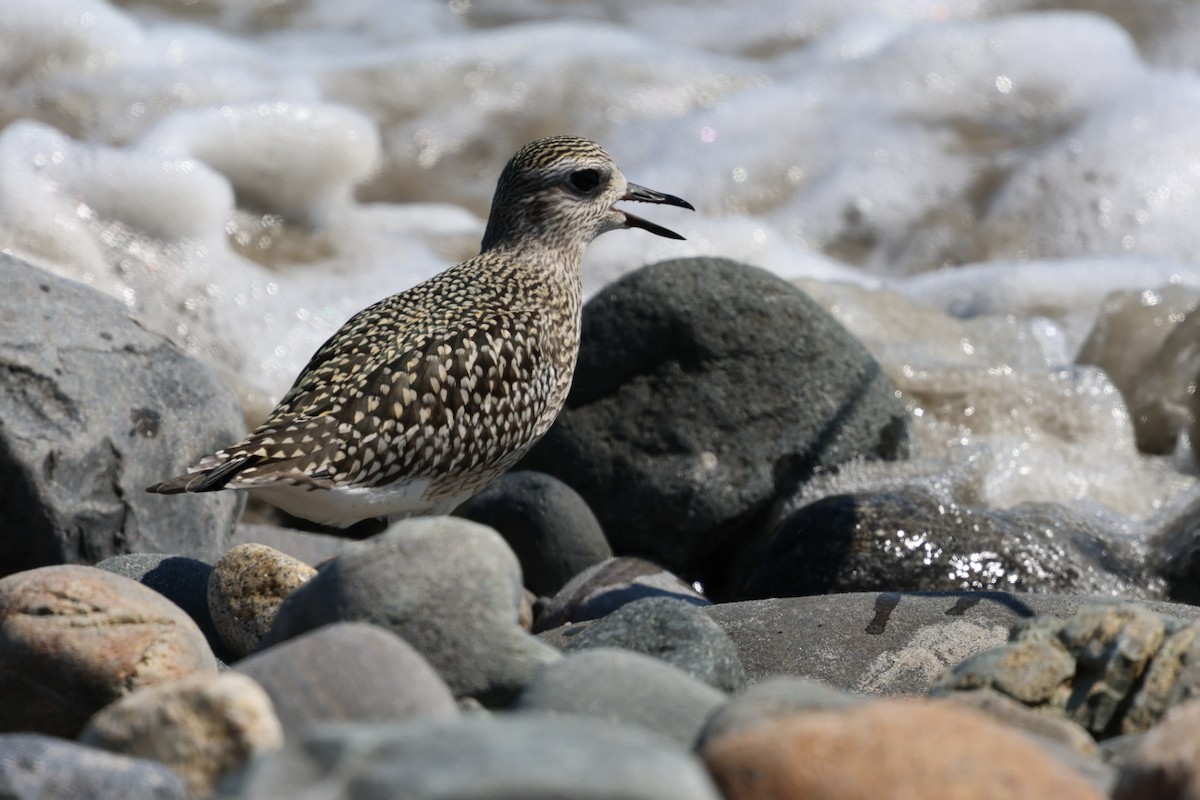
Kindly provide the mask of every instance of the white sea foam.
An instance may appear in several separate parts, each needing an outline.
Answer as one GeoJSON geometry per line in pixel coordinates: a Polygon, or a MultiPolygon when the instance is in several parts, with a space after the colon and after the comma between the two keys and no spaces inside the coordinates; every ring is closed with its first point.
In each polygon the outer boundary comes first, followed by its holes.
{"type": "MultiPolygon", "coordinates": [[[[219,369],[240,392],[252,423],[262,416],[323,339],[354,311],[476,252],[496,175],[513,149],[539,135],[569,131],[602,140],[633,181],[691,199],[699,214],[655,207],[648,215],[689,237],[681,244],[632,231],[603,236],[587,255],[587,292],[648,261],[698,254],[736,258],[802,282],[878,355],[912,412],[924,462],[885,468],[916,479],[944,462],[962,491],[991,506],[1056,499],[1144,520],[1195,483],[1185,459],[1140,455],[1126,403],[1103,372],[1073,362],[1112,292],[1200,287],[1200,77],[1175,68],[1198,66],[1200,11],[1171,4],[1091,0],[1056,11],[1032,0],[933,3],[923,0],[648,2],[640,0],[396,3],[385,0],[314,0],[304,3],[157,0],[116,6],[95,0],[0,1],[0,246],[121,298],[140,319],[219,369]]],[[[1145,354],[1175,428],[1195,376],[1163,376],[1166,368],[1192,370],[1190,350],[1176,342],[1170,351],[1145,354]]],[[[1101,318],[1110,342],[1136,314],[1101,318]]],[[[1120,385],[1139,384],[1139,366],[1123,359],[1120,385]]]]}
{"type": "Polygon", "coordinates": [[[378,130],[363,116],[343,107],[280,102],[214,108],[175,113],[150,130],[137,144],[139,150],[149,150],[169,159],[195,158],[223,174],[237,193],[239,206],[279,215],[314,227],[326,223],[329,214],[348,203],[354,186],[375,171],[379,156],[378,130]]]}

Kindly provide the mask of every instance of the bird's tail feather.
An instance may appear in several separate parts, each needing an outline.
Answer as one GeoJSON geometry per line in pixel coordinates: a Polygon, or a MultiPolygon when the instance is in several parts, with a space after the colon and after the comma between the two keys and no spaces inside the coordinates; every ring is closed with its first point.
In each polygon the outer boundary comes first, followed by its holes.
{"type": "Polygon", "coordinates": [[[150,486],[146,488],[147,493],[172,494],[215,491],[222,489],[239,474],[253,466],[263,459],[260,455],[249,455],[242,458],[231,460],[211,468],[184,474],[150,486]]]}

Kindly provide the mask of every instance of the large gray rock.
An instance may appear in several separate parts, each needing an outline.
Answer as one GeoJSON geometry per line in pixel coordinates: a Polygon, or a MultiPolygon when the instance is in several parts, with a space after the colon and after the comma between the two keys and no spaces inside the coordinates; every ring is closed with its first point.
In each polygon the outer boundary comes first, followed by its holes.
{"type": "Polygon", "coordinates": [[[584,308],[581,352],[567,407],[542,442],[522,461],[522,467],[554,474],[579,491],[597,515],[616,553],[646,555],[720,595],[735,553],[753,546],[746,533],[759,526],[773,503],[819,470],[829,470],[854,457],[897,458],[908,451],[907,417],[887,376],[863,346],[805,293],[765,271],[726,260],[701,258],[662,262],[627,275],[599,292],[584,308]]]}
{"type": "Polygon", "coordinates": [[[57,738],[35,734],[0,734],[0,796],[8,800],[77,800],[84,798],[135,800],[186,800],[189,796],[182,781],[165,766],[154,761],[132,758],[95,749],[57,738]]]}
{"type": "Polygon", "coordinates": [[[172,497],[146,494],[145,486],[179,472],[188,463],[239,438],[245,425],[235,396],[208,369],[130,319],[121,304],[85,286],[50,275],[22,261],[0,254],[0,486],[0,574],[63,562],[92,563],[123,552],[163,551],[210,559],[219,555],[243,505],[238,492],[172,497]]]}
{"type": "Polygon", "coordinates": [[[257,760],[240,779],[229,782],[220,798],[249,800],[261,798],[309,797],[314,786],[321,786],[321,800],[351,800],[368,797],[393,797],[408,800],[461,800],[468,798],[511,800],[719,800],[720,796],[697,759],[676,744],[637,728],[603,725],[592,720],[504,714],[493,717],[473,716],[457,722],[426,720],[387,724],[328,725],[315,727],[281,751],[257,760]]]}
{"type": "Polygon", "coordinates": [[[727,701],[727,695],[693,678],[678,668],[643,654],[615,648],[598,648],[573,653],[541,670],[527,686],[513,706],[514,710],[530,712],[552,712],[586,716],[626,725],[638,725],[689,747],[695,742],[707,718],[727,701]]]}
{"type": "Polygon", "coordinates": [[[335,623],[286,641],[240,661],[233,669],[254,679],[268,692],[287,735],[292,735],[317,722],[397,720],[416,715],[451,718],[459,714],[451,691],[421,656],[401,638],[380,627],[363,623],[335,623]]]}
{"type": "MultiPolygon", "coordinates": [[[[714,605],[705,610],[734,640],[751,685],[778,675],[794,675],[819,680],[837,688],[871,695],[924,694],[949,670],[972,655],[1007,643],[1010,629],[1020,621],[1037,615],[1072,616],[1080,607],[1095,601],[1095,597],[994,592],[907,593],[881,592],[782,598],[714,605]]],[[[1143,601],[1137,605],[1192,622],[1200,621],[1200,607],[1143,601]]]]}
{"type": "Polygon", "coordinates": [[[403,520],[377,536],[347,546],[341,554],[285,600],[272,628],[261,644],[265,648],[332,622],[355,621],[372,623],[393,631],[414,647],[434,667],[458,697],[471,696],[488,705],[506,705],[544,663],[560,658],[558,652],[521,630],[517,621],[523,586],[518,561],[499,534],[482,525],[452,516],[403,520]]]}
{"type": "Polygon", "coordinates": [[[960,590],[1046,592],[1109,595],[1140,599],[1162,599],[1166,594],[1166,583],[1150,571],[1141,553],[1065,507],[1051,503],[1027,503],[1001,510],[965,507],[939,500],[915,488],[875,494],[834,495],[800,508],[786,518],[763,549],[737,594],[738,600],[859,591],[947,591],[960,590]]]}

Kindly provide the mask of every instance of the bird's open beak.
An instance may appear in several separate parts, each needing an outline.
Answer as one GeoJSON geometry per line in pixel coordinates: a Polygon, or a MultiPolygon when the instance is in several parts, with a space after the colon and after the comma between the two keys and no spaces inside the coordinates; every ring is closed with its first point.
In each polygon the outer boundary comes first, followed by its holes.
{"type": "MultiPolygon", "coordinates": [[[[620,200],[652,203],[670,205],[695,210],[691,204],[678,197],[648,189],[630,182],[625,195],[620,200]]],[[[684,240],[683,236],[668,229],[629,213],[621,209],[616,209],[625,215],[625,226],[641,228],[657,235],[678,240],[684,240]]]]}

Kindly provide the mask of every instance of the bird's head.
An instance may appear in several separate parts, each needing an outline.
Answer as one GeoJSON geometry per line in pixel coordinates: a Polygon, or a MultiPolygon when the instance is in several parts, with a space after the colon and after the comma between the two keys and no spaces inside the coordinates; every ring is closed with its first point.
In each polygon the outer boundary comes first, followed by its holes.
{"type": "Polygon", "coordinates": [[[507,164],[499,179],[482,245],[483,250],[511,241],[514,237],[537,236],[550,246],[582,248],[598,235],[610,230],[635,227],[669,238],[684,239],[679,234],[616,207],[621,200],[671,205],[694,210],[691,204],[675,196],[648,189],[629,182],[605,150],[590,140],[573,136],[555,136],[535,141],[520,149],[507,164]]]}

